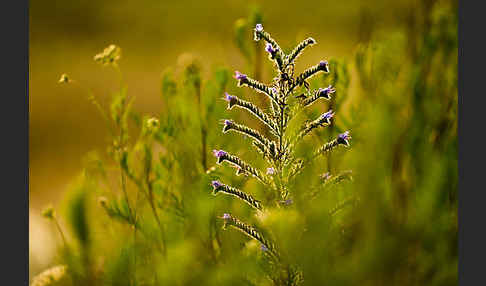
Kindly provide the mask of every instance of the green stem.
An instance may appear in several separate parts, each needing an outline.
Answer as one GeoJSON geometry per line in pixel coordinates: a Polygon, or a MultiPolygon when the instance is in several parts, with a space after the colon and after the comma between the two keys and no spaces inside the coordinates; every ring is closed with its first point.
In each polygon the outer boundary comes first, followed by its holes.
{"type": "Polygon", "coordinates": [[[59,223],[55,217],[53,218],[55,219],[53,219],[57,229],[58,229],[59,232],[63,241],[65,247],[67,248],[67,243],[64,235],[59,223]]]}

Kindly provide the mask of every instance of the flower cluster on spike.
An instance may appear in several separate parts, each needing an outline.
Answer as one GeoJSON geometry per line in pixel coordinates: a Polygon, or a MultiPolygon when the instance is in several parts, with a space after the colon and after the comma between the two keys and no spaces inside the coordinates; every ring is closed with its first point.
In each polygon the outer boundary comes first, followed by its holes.
{"type": "MultiPolygon", "coordinates": [[[[254,167],[237,156],[222,150],[213,150],[218,164],[227,163],[238,169],[237,174],[243,173],[254,177],[269,191],[274,193],[275,201],[260,202],[247,193],[216,180],[210,182],[215,194],[220,193],[232,195],[254,207],[256,211],[264,211],[268,208],[281,206],[292,207],[294,202],[292,198],[292,192],[289,188],[290,182],[304,170],[306,166],[323,154],[331,151],[339,146],[349,147],[351,137],[349,131],[340,134],[333,140],[315,148],[314,156],[310,158],[297,158],[293,152],[295,145],[305,138],[307,134],[318,128],[324,128],[330,124],[336,114],[330,109],[314,120],[304,122],[298,134],[289,134],[287,128],[290,122],[300,110],[308,107],[321,100],[330,100],[336,90],[333,86],[322,87],[312,91],[308,82],[313,76],[319,73],[330,73],[329,64],[326,60],[321,60],[298,75],[294,73],[295,61],[306,48],[317,43],[312,37],[303,41],[288,54],[285,54],[276,41],[266,32],[261,24],[257,24],[253,31],[255,41],[265,41],[265,50],[274,64],[277,75],[271,83],[262,83],[239,71],[235,71],[234,77],[238,87],[247,87],[267,98],[270,104],[270,111],[265,111],[250,101],[244,100],[225,92],[223,99],[227,102],[227,109],[238,107],[250,113],[257,119],[264,123],[269,132],[264,133],[248,127],[241,122],[230,119],[223,120],[223,133],[235,132],[252,140],[251,146],[258,152],[262,154],[266,165],[262,171],[254,167]],[[294,95],[302,87],[305,91],[299,96],[294,95]]],[[[274,254],[274,258],[278,257],[275,245],[265,238],[255,229],[242,222],[230,214],[226,213],[221,216],[226,226],[231,226],[245,233],[254,239],[260,241],[263,252],[270,252],[274,254]]],[[[315,175],[317,180],[322,180],[319,175],[315,175]]],[[[327,173],[326,177],[331,176],[327,173]]]]}

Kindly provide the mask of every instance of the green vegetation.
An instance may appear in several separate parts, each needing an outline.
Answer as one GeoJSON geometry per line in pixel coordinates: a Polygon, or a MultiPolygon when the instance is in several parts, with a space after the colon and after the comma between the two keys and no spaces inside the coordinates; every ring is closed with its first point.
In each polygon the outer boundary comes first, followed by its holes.
{"type": "MultiPolygon", "coordinates": [[[[139,114],[133,110],[134,93],[124,80],[122,49],[114,44],[93,58],[108,72],[119,76],[120,86],[112,95],[110,106],[105,106],[91,91],[86,95],[102,115],[108,136],[107,149],[86,154],[84,168],[66,195],[63,211],[58,213],[50,206],[42,214],[55,224],[59,238],[59,252],[53,267],[33,279],[32,285],[457,285],[457,13],[455,4],[448,1],[423,1],[409,16],[408,26],[385,34],[362,30],[362,39],[353,55],[345,58],[330,58],[327,66],[329,73],[317,73],[309,80],[301,66],[295,67],[295,93],[288,93],[289,79],[281,80],[289,70],[293,45],[280,43],[281,48],[262,32],[254,35],[271,43],[270,48],[252,40],[252,28],[261,21],[269,31],[273,23],[266,23],[261,10],[254,9],[248,19],[236,20],[235,41],[246,63],[237,69],[249,75],[235,81],[226,67],[215,67],[209,72],[196,57],[185,57],[176,68],[164,71],[161,76],[161,113],[156,115],[139,114]],[[307,165],[315,150],[323,146],[326,151],[348,129],[353,135],[348,148],[336,148],[307,165]],[[234,162],[239,168],[229,168],[213,157],[212,149],[229,151],[240,158],[216,153],[218,160],[234,162]],[[319,89],[329,87],[330,100],[313,99],[319,89]],[[320,115],[332,109],[335,114],[330,121],[319,121],[320,115]],[[239,100],[230,111],[225,91],[239,100]],[[277,72],[272,73],[264,55],[266,48],[277,72]],[[277,76],[276,94],[269,86],[277,76]],[[262,92],[237,87],[236,83],[249,86],[262,92]],[[293,121],[277,119],[288,115],[296,116],[293,121]],[[223,229],[230,226],[248,235],[223,229]],[[58,220],[67,222],[64,230],[58,220]],[[239,158],[252,165],[246,167],[239,158]],[[276,139],[275,145],[265,138],[276,139]],[[289,102],[278,100],[288,96],[289,102]],[[222,120],[231,117],[231,124],[222,120]]],[[[86,88],[68,73],[61,76],[59,83],[86,88]]]]}

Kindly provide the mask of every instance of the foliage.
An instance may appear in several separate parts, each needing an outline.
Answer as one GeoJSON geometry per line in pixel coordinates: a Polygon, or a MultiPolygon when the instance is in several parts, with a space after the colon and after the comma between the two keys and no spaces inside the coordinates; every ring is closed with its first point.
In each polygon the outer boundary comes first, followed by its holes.
{"type": "MultiPolygon", "coordinates": [[[[218,66],[209,72],[192,56],[182,56],[177,67],[161,74],[161,114],[141,115],[132,110],[134,98],[123,80],[121,49],[112,45],[94,58],[102,67],[120,74],[120,86],[112,95],[111,104],[105,107],[90,90],[87,97],[103,115],[109,136],[106,152],[92,152],[85,157],[85,167],[67,194],[64,212],[59,214],[50,206],[43,215],[55,224],[62,245],[54,265],[61,265],[65,285],[298,285],[435,285],[455,285],[457,281],[457,18],[455,4],[448,1],[424,1],[408,14],[409,25],[390,34],[373,33],[357,46],[354,59],[333,59],[300,72],[294,62],[302,51],[315,42],[311,37],[292,50],[282,49],[260,25],[254,31],[255,42],[246,42],[250,27],[262,21],[262,14],[255,9],[249,19],[238,20],[236,42],[247,61],[245,68],[249,75],[237,74],[237,84],[258,91],[250,94],[229,84],[230,75],[227,69],[218,66]],[[264,62],[256,55],[260,52],[268,54],[277,73],[268,85],[263,83],[264,62]],[[211,161],[213,147],[218,160],[211,161]],[[228,162],[237,169],[224,168],[228,162]],[[347,137],[350,128],[354,141],[347,137]],[[229,228],[240,231],[223,231],[229,228]]],[[[76,79],[64,74],[59,83],[81,85],[76,79]]]]}

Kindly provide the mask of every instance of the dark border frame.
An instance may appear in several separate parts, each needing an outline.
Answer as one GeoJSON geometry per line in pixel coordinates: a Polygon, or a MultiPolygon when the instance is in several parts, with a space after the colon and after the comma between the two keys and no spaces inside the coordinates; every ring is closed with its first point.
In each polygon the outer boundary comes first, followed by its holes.
{"type": "Polygon", "coordinates": [[[2,221],[2,261],[4,265],[0,285],[28,285],[29,281],[28,272],[29,267],[28,263],[29,255],[28,249],[29,227],[28,215],[29,207],[29,171],[28,167],[29,159],[29,99],[28,94],[29,80],[29,0],[1,2],[1,12],[0,23],[2,39],[2,57],[1,64],[2,72],[1,83],[2,111],[0,115],[0,122],[2,122],[2,147],[1,151],[2,179],[1,189],[2,197],[0,211],[0,217],[2,221]]]}
{"type": "MultiPolygon", "coordinates": [[[[3,29],[3,52],[2,103],[3,111],[0,116],[3,124],[3,157],[2,188],[3,196],[1,212],[3,220],[3,228],[2,259],[9,264],[3,270],[2,284],[11,285],[28,285],[28,220],[29,198],[28,192],[29,132],[29,99],[28,94],[29,80],[29,1],[4,1],[1,10],[4,14],[0,19],[0,25],[3,29]]],[[[486,45],[484,41],[484,9],[471,5],[480,2],[461,0],[459,4],[459,68],[458,72],[459,84],[458,96],[459,176],[459,285],[484,285],[478,281],[486,281],[484,273],[484,260],[486,256],[486,236],[483,232],[484,224],[483,214],[485,207],[486,189],[481,179],[484,174],[483,160],[486,149],[481,135],[485,104],[481,104],[484,98],[484,74],[486,45]]]]}
{"type": "Polygon", "coordinates": [[[458,81],[458,134],[459,148],[458,152],[459,160],[459,204],[458,208],[459,230],[458,240],[459,266],[459,285],[486,285],[486,274],[484,269],[486,253],[486,235],[484,231],[484,215],[486,199],[486,188],[483,181],[484,175],[485,141],[481,135],[484,130],[484,88],[485,78],[484,74],[486,45],[484,39],[485,18],[484,13],[484,2],[459,0],[459,6],[459,45],[458,54],[459,60],[458,81]]]}

